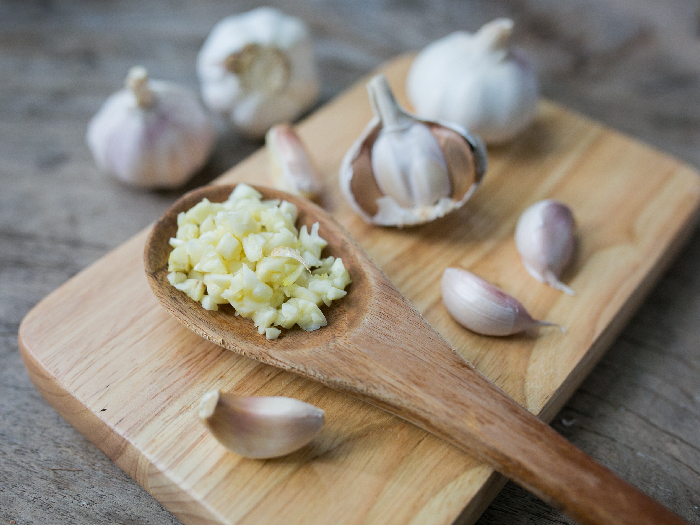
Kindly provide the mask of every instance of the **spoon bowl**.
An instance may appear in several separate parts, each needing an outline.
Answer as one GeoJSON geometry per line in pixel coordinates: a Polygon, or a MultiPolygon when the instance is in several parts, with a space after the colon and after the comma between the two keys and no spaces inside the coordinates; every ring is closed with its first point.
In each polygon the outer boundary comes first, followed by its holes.
{"type": "MultiPolygon", "coordinates": [[[[322,255],[341,258],[353,281],[347,290],[352,292],[323,310],[331,330],[326,327],[308,333],[297,327],[290,330],[283,330],[279,339],[270,341],[259,333],[251,320],[235,316],[231,305],[221,305],[218,311],[206,311],[202,305],[171,285],[168,280],[168,259],[172,249],[168,240],[176,235],[178,213],[187,211],[205,198],[213,202],[224,202],[229,196],[236,185],[214,185],[203,187],[188,193],[173,204],[155,225],[147,241],[144,257],[147,277],[154,293],[164,307],[181,322],[200,336],[228,349],[266,363],[280,367],[275,355],[292,350],[298,355],[304,351],[324,349],[333,344],[339,333],[348,334],[357,329],[367,316],[372,285],[377,283],[371,276],[374,266],[362,250],[345,230],[319,207],[310,202],[278,190],[259,187],[255,188],[267,199],[286,200],[296,205],[298,213],[296,226],[310,226],[318,221],[320,234],[328,243],[322,255]]],[[[295,361],[290,361],[287,365],[292,366],[295,361]]]]}
{"type": "Polygon", "coordinates": [[[213,185],[190,192],[177,201],[155,225],[147,241],[144,254],[146,274],[153,291],[163,306],[188,328],[216,344],[243,355],[298,374],[360,398],[409,421],[467,451],[582,524],[599,525],[679,525],[684,521],[580,451],[546,424],[521,407],[468,363],[435,331],[374,264],[350,235],[321,208],[309,201],[273,189],[256,187],[265,199],[284,199],[298,207],[297,226],[319,223],[319,234],[329,242],[323,254],[341,258],[353,281],[347,289],[347,295],[324,310],[328,325],[310,333],[297,328],[283,331],[279,339],[270,341],[258,333],[251,320],[235,316],[229,307],[210,312],[168,283],[169,240],[177,232],[177,215],[206,198],[213,202],[223,202],[236,185],[213,185]]]}

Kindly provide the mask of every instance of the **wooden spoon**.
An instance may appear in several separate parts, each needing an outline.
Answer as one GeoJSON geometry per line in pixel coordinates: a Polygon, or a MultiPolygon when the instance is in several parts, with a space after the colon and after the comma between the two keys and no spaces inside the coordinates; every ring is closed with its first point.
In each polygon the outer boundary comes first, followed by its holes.
{"type": "Polygon", "coordinates": [[[422,317],[366,255],[350,235],[321,208],[307,201],[273,189],[257,188],[267,199],[285,199],[295,204],[298,210],[298,225],[320,223],[320,235],[328,241],[327,254],[341,257],[353,280],[345,297],[326,310],[328,326],[309,333],[297,328],[285,330],[278,340],[268,341],[257,332],[251,320],[233,316],[232,310],[208,311],[168,283],[169,238],[176,235],[178,213],[187,210],[206,197],[213,202],[224,202],[235,185],[206,186],[181,197],[156,224],[145,247],[145,268],[150,285],[163,306],[191,330],[218,345],[267,364],[285,369],[355,396],[399,416],[440,437],[478,458],[580,523],[594,525],[669,525],[685,523],[677,516],[599,464],[506,395],[460,356],[422,317]]]}

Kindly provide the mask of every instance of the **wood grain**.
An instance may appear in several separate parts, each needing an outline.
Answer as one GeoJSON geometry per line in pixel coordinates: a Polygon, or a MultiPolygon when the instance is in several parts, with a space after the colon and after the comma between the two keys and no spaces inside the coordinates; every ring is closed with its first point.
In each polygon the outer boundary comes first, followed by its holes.
{"type": "MultiPolygon", "coordinates": [[[[59,411],[186,524],[218,519],[225,523],[265,523],[284,510],[288,523],[333,520],[343,523],[449,523],[457,518],[472,523],[499,483],[489,469],[436,438],[381,411],[316,384],[230,354],[188,332],[169,318],[150,293],[140,263],[145,231],[58,289],[25,318],[20,334],[25,362],[38,388],[59,411]],[[286,460],[251,462],[222,453],[197,424],[192,411],[201,393],[214,387],[243,394],[276,394],[296,396],[324,408],[329,422],[316,443],[286,460]]],[[[360,86],[301,125],[299,131],[326,176],[329,190],[325,206],[352,234],[398,288],[443,336],[481,371],[531,412],[550,418],[607,348],[690,231],[700,192],[695,171],[662,154],[549,103],[543,103],[537,122],[516,144],[492,152],[490,169],[482,187],[463,210],[427,226],[402,230],[370,228],[350,213],[334,187],[339,157],[365,124],[369,111],[360,86]],[[440,303],[438,282],[443,266],[468,267],[518,297],[534,315],[566,325],[567,335],[545,334],[530,338],[489,339],[468,333],[451,320],[440,303]],[[552,196],[572,205],[582,234],[577,265],[565,279],[578,293],[572,299],[533,281],[518,263],[511,232],[518,215],[531,201],[552,196]],[[332,126],[340,110],[343,126],[332,126]]],[[[265,181],[265,157],[259,152],[219,181],[265,181]]],[[[408,63],[404,59],[389,70],[390,79],[401,78],[408,63]]]]}
{"type": "MultiPolygon", "coordinates": [[[[59,2],[11,0],[0,5],[0,257],[0,523],[56,525],[175,524],[180,522],[54,411],[29,381],[18,349],[17,332],[22,317],[51,291],[154,221],[182,192],[137,192],[100,175],[84,142],[85,125],[108,95],[120,86],[127,68],[141,63],[158,76],[197,89],[194,59],[208,31],[221,17],[253,7],[253,1],[175,3],[170,0],[126,0],[118,3],[66,0],[59,2]]],[[[335,0],[270,0],[273,4],[309,22],[322,79],[322,102],[331,98],[381,63],[458,29],[473,29],[499,15],[515,19],[514,41],[536,61],[544,96],[700,167],[700,57],[697,51],[698,29],[696,0],[569,0],[385,2],[342,2],[335,0]]],[[[602,358],[552,422],[561,434],[694,524],[700,524],[700,433],[700,357],[699,353],[700,236],[697,232],[602,358]]],[[[509,482],[478,521],[479,525],[560,525],[572,522],[516,485],[509,482]]],[[[227,132],[220,137],[213,158],[188,188],[204,184],[246,157],[260,145],[227,132]]]]}
{"type": "Polygon", "coordinates": [[[264,340],[249,322],[233,316],[229,310],[208,311],[168,283],[169,240],[178,232],[178,216],[204,200],[223,203],[237,186],[220,185],[198,188],[179,199],[154,226],[145,245],[144,260],[150,287],[163,306],[181,323],[209,341],[252,359],[299,375],[378,406],[450,442],[531,491],[583,525],[681,525],[685,522],[584,454],[502,392],[451,348],[408,302],[339,225],[314,203],[270,188],[257,187],[264,199],[288,200],[297,207],[299,227],[317,223],[330,248],[329,255],[342,260],[353,279],[351,293],[328,311],[326,328],[309,333],[296,329],[273,341],[264,340]]]}

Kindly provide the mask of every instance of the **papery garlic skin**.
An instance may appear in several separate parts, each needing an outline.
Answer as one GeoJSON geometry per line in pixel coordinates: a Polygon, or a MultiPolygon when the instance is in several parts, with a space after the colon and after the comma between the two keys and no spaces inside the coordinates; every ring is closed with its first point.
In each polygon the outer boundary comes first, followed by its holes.
{"type": "Polygon", "coordinates": [[[246,397],[223,394],[215,390],[203,395],[197,414],[217,440],[230,451],[245,457],[261,459],[280,457],[298,450],[308,444],[319,434],[324,422],[324,411],[310,404],[293,398],[277,396],[265,397],[246,397]]]}
{"type": "Polygon", "coordinates": [[[520,302],[497,287],[491,284],[472,273],[458,268],[446,268],[443,273],[441,281],[441,289],[443,302],[451,315],[459,324],[472,331],[483,335],[496,336],[506,336],[526,331],[538,326],[560,326],[553,323],[533,319],[520,302]]]}
{"type": "Polygon", "coordinates": [[[508,141],[523,130],[536,116],[539,94],[537,76],[533,66],[519,50],[510,47],[509,40],[513,26],[512,20],[500,18],[486,24],[473,34],[463,31],[458,31],[428,45],[415,58],[408,73],[406,85],[408,95],[417,115],[423,118],[458,123],[478,135],[488,144],[496,144],[508,141]]]}
{"type": "Polygon", "coordinates": [[[206,105],[213,111],[226,116],[236,128],[246,135],[257,138],[262,137],[272,125],[293,120],[312,105],[318,95],[320,84],[314,57],[312,41],[306,25],[300,20],[271,7],[261,7],[245,13],[225,18],[215,25],[200,50],[197,60],[197,72],[200,80],[202,96],[206,105]]]}
{"type": "Polygon", "coordinates": [[[122,181],[131,185],[148,188],[175,188],[183,185],[207,160],[214,146],[215,134],[211,119],[194,94],[172,83],[149,79],[146,70],[140,67],[131,68],[126,81],[127,87],[111,95],[89,123],[86,136],[87,143],[99,168],[122,181]]]}
{"type": "Polygon", "coordinates": [[[574,295],[574,291],[560,280],[560,276],[569,264],[573,255],[575,246],[575,223],[572,211],[564,204],[555,200],[548,199],[536,203],[528,207],[521,215],[516,226],[515,235],[515,243],[523,264],[529,273],[536,279],[570,295],[574,295]]]}
{"type": "Polygon", "coordinates": [[[368,223],[387,226],[401,226],[421,224],[443,216],[463,205],[477,188],[486,170],[486,150],[479,139],[460,127],[440,122],[425,121],[414,117],[399,106],[384,75],[377,75],[368,82],[367,87],[374,117],[343,158],[339,172],[340,191],[354,210],[368,223]]]}

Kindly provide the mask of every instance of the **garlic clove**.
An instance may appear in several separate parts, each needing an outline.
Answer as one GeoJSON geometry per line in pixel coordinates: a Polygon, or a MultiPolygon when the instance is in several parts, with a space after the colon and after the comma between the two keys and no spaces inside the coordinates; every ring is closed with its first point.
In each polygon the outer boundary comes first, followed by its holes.
{"type": "Polygon", "coordinates": [[[214,146],[215,134],[211,119],[194,95],[188,91],[171,83],[149,79],[145,68],[136,66],[130,70],[125,81],[125,88],[110,96],[89,123],[86,135],[86,141],[99,168],[103,171],[128,184],[149,188],[175,188],[184,184],[207,160],[214,146]]]}
{"type": "Polygon", "coordinates": [[[432,205],[441,198],[447,198],[451,193],[451,184],[445,159],[437,141],[427,125],[415,124],[403,130],[380,134],[372,147],[371,162],[376,182],[383,194],[392,197],[401,206],[407,208],[419,206],[423,207],[432,205]]]}
{"type": "Polygon", "coordinates": [[[459,127],[444,123],[421,120],[408,113],[399,106],[384,75],[376,75],[367,84],[371,107],[375,116],[343,158],[339,173],[341,191],[354,210],[367,222],[380,225],[399,226],[419,224],[433,220],[461,207],[477,188],[486,169],[486,150],[480,140],[459,127]]]}
{"type": "Polygon", "coordinates": [[[520,302],[497,287],[489,283],[472,273],[458,268],[446,268],[443,273],[441,284],[443,302],[451,315],[459,324],[472,331],[483,335],[498,336],[506,336],[522,332],[540,326],[557,326],[563,331],[562,327],[553,323],[533,319],[520,302]]]}
{"type": "Polygon", "coordinates": [[[500,17],[485,24],[476,32],[457,31],[428,45],[418,53],[411,66],[406,81],[407,95],[418,116],[426,119],[451,121],[465,127],[482,138],[488,144],[498,144],[510,140],[527,127],[536,116],[539,98],[539,89],[536,71],[530,60],[518,49],[512,47],[510,40],[513,29],[513,20],[500,17]]]}
{"type": "Polygon", "coordinates": [[[536,279],[572,296],[575,292],[568,286],[560,281],[560,276],[570,262],[574,252],[575,242],[575,222],[571,210],[563,203],[551,199],[537,202],[526,209],[521,215],[516,226],[515,235],[515,243],[523,264],[529,273],[536,279]]]}
{"type": "Polygon", "coordinates": [[[202,98],[209,109],[226,117],[233,126],[244,135],[255,138],[262,138],[269,128],[275,124],[292,121],[314,104],[320,90],[320,82],[315,60],[312,39],[307,25],[301,20],[272,7],[260,7],[250,11],[224,18],[215,25],[206,39],[197,57],[197,72],[200,82],[202,98]]]}
{"type": "Polygon", "coordinates": [[[261,459],[278,457],[292,453],[311,442],[318,434],[324,422],[324,411],[308,403],[292,398],[276,396],[270,397],[244,397],[221,393],[215,390],[205,394],[200,402],[198,415],[208,429],[221,444],[229,450],[242,456],[261,459]]]}
{"type": "Polygon", "coordinates": [[[291,126],[287,124],[280,124],[272,127],[266,134],[266,147],[269,157],[272,174],[277,186],[285,190],[311,200],[319,200],[322,187],[321,178],[300,138],[291,126]]]}

